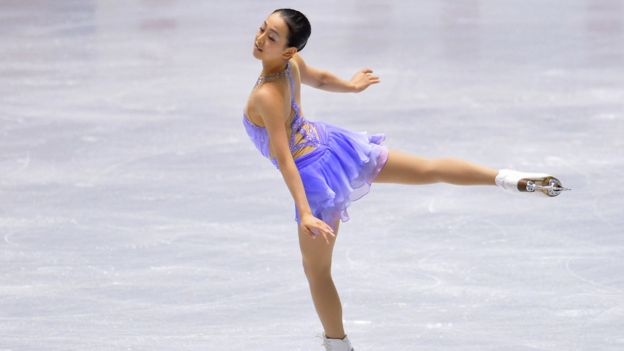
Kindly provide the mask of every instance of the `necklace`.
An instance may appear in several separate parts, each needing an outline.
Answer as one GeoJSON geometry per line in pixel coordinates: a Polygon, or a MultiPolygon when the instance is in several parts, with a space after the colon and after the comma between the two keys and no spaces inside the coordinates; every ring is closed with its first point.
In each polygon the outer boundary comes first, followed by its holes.
{"type": "Polygon", "coordinates": [[[267,75],[260,75],[257,80],[255,86],[256,87],[266,82],[277,80],[281,78],[287,74],[288,66],[287,67],[287,68],[282,71],[267,75]]]}

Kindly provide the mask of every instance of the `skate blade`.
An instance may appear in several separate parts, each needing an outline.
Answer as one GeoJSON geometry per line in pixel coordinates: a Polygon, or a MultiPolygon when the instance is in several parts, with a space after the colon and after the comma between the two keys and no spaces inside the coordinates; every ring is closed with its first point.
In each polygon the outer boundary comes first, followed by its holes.
{"type": "Polygon", "coordinates": [[[569,188],[563,187],[559,179],[552,177],[547,178],[539,180],[537,181],[543,184],[538,183],[533,180],[528,180],[526,184],[526,192],[534,192],[539,191],[546,195],[550,197],[554,197],[560,195],[561,192],[566,191],[570,191],[573,189],[569,188]]]}

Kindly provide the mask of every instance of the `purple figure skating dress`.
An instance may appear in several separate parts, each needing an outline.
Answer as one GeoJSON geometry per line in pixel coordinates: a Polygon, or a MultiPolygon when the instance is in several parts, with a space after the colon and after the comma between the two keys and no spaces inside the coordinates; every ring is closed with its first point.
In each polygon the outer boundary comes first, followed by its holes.
{"type": "MultiPolygon", "coordinates": [[[[291,127],[292,133],[289,143],[290,149],[302,180],[309,205],[314,216],[321,219],[336,230],[334,223],[338,218],[345,222],[349,220],[347,209],[351,202],[359,199],[369,192],[371,184],[386,163],[389,149],[381,143],[385,140],[385,134],[374,134],[369,136],[366,132],[353,132],[324,122],[307,120],[301,115],[295,99],[294,83],[291,73],[291,65],[289,61],[286,70],[290,85],[291,97],[291,106],[295,112],[291,127]],[[313,147],[313,150],[298,157],[294,157],[303,147],[313,147]]],[[[271,157],[269,149],[269,138],[266,129],[251,122],[244,112],[243,123],[249,136],[259,151],[279,169],[277,160],[271,157]]],[[[295,206],[295,220],[300,223],[299,213],[295,206]]]]}

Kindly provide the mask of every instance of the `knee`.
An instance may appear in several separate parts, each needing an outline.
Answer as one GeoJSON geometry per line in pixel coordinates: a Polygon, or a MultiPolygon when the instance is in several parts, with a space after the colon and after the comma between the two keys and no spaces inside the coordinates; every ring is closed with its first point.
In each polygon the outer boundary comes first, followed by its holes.
{"type": "Polygon", "coordinates": [[[317,262],[303,260],[302,265],[303,265],[303,269],[307,279],[311,281],[326,279],[331,279],[331,264],[325,264],[317,262]]]}
{"type": "Polygon", "coordinates": [[[432,181],[437,182],[444,181],[449,169],[449,165],[451,165],[456,162],[457,159],[453,158],[447,158],[442,158],[431,160],[427,168],[428,176],[432,181]]]}
{"type": "Polygon", "coordinates": [[[441,172],[441,163],[444,161],[441,159],[430,159],[421,163],[419,169],[420,177],[424,183],[431,183],[438,182],[440,178],[441,172]]]}

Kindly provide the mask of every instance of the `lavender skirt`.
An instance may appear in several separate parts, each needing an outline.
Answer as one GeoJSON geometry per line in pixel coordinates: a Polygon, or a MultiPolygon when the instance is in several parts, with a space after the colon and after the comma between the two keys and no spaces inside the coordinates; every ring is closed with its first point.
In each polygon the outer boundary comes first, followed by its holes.
{"type": "MultiPolygon", "coordinates": [[[[296,159],[295,163],[299,171],[310,207],[314,216],[321,219],[336,230],[334,224],[339,219],[345,222],[349,220],[347,209],[351,202],[359,199],[368,193],[372,183],[386,163],[388,155],[388,148],[381,143],[385,140],[385,134],[375,134],[369,135],[365,132],[355,132],[320,121],[308,121],[316,127],[321,143],[315,150],[296,159]]],[[[300,216],[295,206],[295,220],[300,224],[300,216]]]]}

